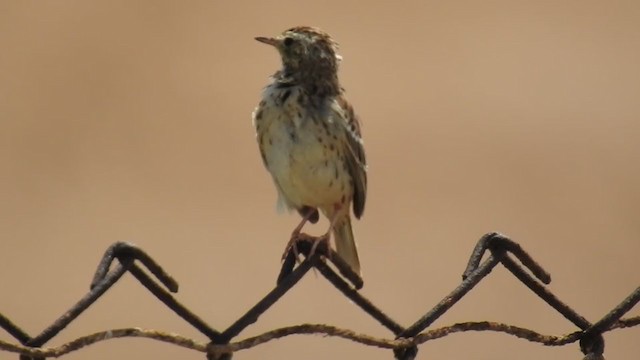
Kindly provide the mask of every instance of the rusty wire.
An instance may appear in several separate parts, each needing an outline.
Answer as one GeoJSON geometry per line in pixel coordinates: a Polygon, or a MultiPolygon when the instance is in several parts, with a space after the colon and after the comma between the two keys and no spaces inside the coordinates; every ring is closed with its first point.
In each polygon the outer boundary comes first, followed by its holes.
{"type": "Polygon", "coordinates": [[[0,312],[0,326],[20,343],[15,344],[0,340],[0,351],[19,353],[22,360],[61,356],[98,342],[123,337],[142,337],[164,342],[205,353],[208,359],[229,359],[234,352],[249,349],[269,341],[296,334],[317,334],[342,338],[365,345],[393,350],[397,359],[406,360],[415,358],[419,345],[457,332],[476,331],[489,331],[500,332],[548,346],[561,346],[579,341],[585,359],[603,359],[605,333],[612,330],[640,325],[640,316],[622,319],[640,300],[640,286],[617,306],[595,323],[590,322],[558,298],[544,286],[551,281],[550,275],[514,241],[498,233],[488,233],[479,240],[464,271],[462,283],[422,317],[408,327],[400,325],[358,291],[363,285],[362,280],[330,249],[320,246],[315,254],[309,256],[313,237],[302,237],[297,250],[306,256],[305,260],[296,266],[297,260],[292,251],[285,259],[275,288],[224,331],[214,329],[170,294],[178,291],[178,283],[144,251],[131,244],[119,242],[108,248],[99,264],[88,293],[65,313],[39,334],[32,337],[0,312]],[[496,322],[468,322],[427,330],[430,325],[453,306],[491,272],[500,263],[534,293],[576,326],[579,330],[562,336],[544,335],[529,329],[496,322]],[[253,323],[301,279],[311,268],[315,268],[342,293],[391,332],[395,338],[379,338],[324,324],[303,324],[272,330],[257,336],[238,341],[231,341],[253,323]],[[94,333],[55,347],[42,347],[90,306],[126,273],[130,273],[161,302],[203,334],[208,340],[204,342],[161,331],[136,328],[116,329],[94,333]]]}

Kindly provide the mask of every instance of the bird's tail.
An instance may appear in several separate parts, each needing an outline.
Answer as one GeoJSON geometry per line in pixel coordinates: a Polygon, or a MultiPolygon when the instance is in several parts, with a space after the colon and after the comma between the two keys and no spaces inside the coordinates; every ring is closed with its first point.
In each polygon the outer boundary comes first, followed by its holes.
{"type": "Polygon", "coordinates": [[[336,251],[341,258],[349,265],[356,274],[360,275],[360,264],[357,250],[357,246],[354,237],[350,220],[350,216],[348,214],[338,219],[334,226],[333,231],[336,247],[336,251]]]}

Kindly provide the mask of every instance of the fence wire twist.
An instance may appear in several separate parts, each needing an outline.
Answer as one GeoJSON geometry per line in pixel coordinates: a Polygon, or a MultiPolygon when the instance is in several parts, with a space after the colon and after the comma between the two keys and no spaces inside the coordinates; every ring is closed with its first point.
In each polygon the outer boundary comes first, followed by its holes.
{"type": "Polygon", "coordinates": [[[640,301],[640,286],[617,306],[595,323],[590,322],[558,298],[544,286],[551,281],[550,275],[514,241],[498,233],[488,233],[479,240],[464,271],[462,283],[412,325],[404,328],[357,291],[364,283],[333,250],[321,246],[313,255],[309,256],[314,238],[306,237],[299,242],[298,251],[307,257],[299,265],[293,251],[286,257],[275,288],[224,331],[217,331],[170,295],[178,291],[178,284],[163,268],[141,249],[131,244],[120,242],[109,247],[99,264],[88,293],[72,307],[38,335],[32,337],[0,312],[0,326],[20,343],[16,344],[0,340],[0,350],[20,354],[20,360],[43,360],[48,357],[59,357],[100,341],[124,337],[145,337],[206,353],[207,359],[230,359],[234,352],[251,348],[272,340],[295,334],[319,334],[344,338],[365,345],[393,350],[396,359],[407,360],[416,358],[419,345],[457,332],[474,331],[489,331],[500,332],[548,346],[564,346],[578,341],[585,360],[604,359],[604,333],[615,329],[640,326],[640,317],[621,318],[640,301]],[[563,336],[544,335],[529,329],[496,322],[466,322],[429,330],[427,328],[454,305],[492,271],[497,264],[502,265],[539,297],[580,329],[563,336]],[[299,281],[311,268],[315,268],[344,295],[393,333],[394,339],[374,337],[324,324],[304,324],[272,330],[257,336],[232,342],[245,328],[252,324],[299,281]],[[113,329],[84,336],[56,347],[42,347],[90,306],[126,273],[130,273],[159,300],[203,334],[209,341],[203,342],[166,332],[136,328],[113,329]],[[325,257],[334,267],[328,266],[325,257]]]}

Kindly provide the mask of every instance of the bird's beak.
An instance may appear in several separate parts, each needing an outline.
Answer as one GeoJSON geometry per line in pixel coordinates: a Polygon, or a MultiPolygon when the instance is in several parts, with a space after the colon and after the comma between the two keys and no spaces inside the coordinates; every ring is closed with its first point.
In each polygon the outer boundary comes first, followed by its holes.
{"type": "Polygon", "coordinates": [[[276,38],[262,37],[256,37],[255,40],[269,45],[276,46],[279,42],[276,38]]]}

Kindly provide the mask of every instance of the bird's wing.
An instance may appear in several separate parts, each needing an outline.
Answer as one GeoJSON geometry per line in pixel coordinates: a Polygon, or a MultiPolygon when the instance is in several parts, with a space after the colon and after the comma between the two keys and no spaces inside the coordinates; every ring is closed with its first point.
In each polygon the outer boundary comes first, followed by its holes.
{"type": "Polygon", "coordinates": [[[252,122],[256,131],[256,138],[258,142],[261,156],[263,163],[268,170],[268,166],[264,149],[263,143],[264,139],[262,138],[263,134],[262,133],[263,123],[262,118],[264,110],[266,104],[264,100],[262,100],[252,113],[252,122]]]}
{"type": "Polygon", "coordinates": [[[346,147],[345,155],[347,162],[347,168],[353,180],[354,185],[353,206],[354,215],[358,218],[362,216],[364,209],[366,199],[367,187],[367,167],[363,142],[361,136],[360,124],[352,106],[348,103],[344,96],[338,96],[332,105],[333,111],[339,116],[335,116],[340,124],[345,129],[346,147]]]}

